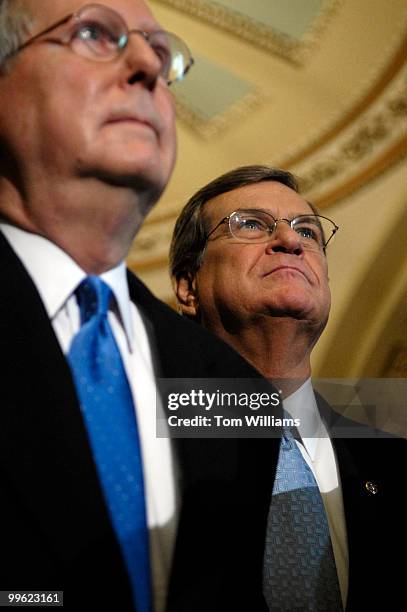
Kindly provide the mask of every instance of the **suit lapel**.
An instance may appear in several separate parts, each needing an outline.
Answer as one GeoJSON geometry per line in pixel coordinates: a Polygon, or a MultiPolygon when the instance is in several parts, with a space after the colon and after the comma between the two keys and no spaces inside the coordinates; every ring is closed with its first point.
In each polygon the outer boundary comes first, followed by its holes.
{"type": "Polygon", "coordinates": [[[342,489],[349,557],[349,577],[347,610],[363,609],[371,599],[368,584],[375,584],[374,577],[380,564],[380,555],[384,545],[380,542],[381,534],[380,526],[390,507],[392,492],[388,485],[388,472],[386,475],[386,452],[395,442],[389,438],[379,439],[375,431],[367,426],[351,421],[332,410],[327,402],[316,392],[318,406],[332,436],[332,442],[336,455],[342,489]],[[339,437],[341,431],[346,433],[339,437]]]}

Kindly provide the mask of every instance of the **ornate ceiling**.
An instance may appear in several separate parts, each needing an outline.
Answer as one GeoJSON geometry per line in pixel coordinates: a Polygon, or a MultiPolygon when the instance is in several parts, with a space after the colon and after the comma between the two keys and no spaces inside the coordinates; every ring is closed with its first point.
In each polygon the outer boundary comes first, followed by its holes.
{"type": "Polygon", "coordinates": [[[148,218],[135,241],[128,263],[159,297],[174,305],[167,269],[167,254],[175,218],[192,193],[211,179],[236,166],[262,162],[287,169],[299,176],[303,194],[324,210],[342,227],[329,253],[333,307],[330,323],[315,352],[314,371],[319,376],[407,376],[407,61],[407,6],[404,0],[228,0],[214,2],[201,0],[151,0],[150,5],[163,26],[180,34],[188,43],[197,62],[186,80],[173,88],[178,116],[179,155],[176,170],[164,196],[148,218]]]}

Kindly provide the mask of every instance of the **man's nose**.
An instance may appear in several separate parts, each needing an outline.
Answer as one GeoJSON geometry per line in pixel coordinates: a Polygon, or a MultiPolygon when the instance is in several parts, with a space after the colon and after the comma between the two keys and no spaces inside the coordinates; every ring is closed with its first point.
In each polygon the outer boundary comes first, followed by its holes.
{"type": "Polygon", "coordinates": [[[285,219],[278,219],[267,243],[266,250],[269,252],[284,252],[299,255],[303,254],[303,248],[299,234],[295,230],[291,228],[289,221],[285,219]]]}
{"type": "Polygon", "coordinates": [[[133,31],[129,33],[129,40],[124,53],[127,72],[126,76],[128,84],[132,85],[138,82],[144,82],[149,89],[153,89],[162,69],[162,64],[160,59],[153,49],[150,44],[141,31],[133,31]]]}

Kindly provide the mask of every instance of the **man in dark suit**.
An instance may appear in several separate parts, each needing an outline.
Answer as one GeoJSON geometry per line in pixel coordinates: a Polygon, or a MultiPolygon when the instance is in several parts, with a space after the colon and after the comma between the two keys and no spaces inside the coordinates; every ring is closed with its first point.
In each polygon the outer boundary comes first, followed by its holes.
{"type": "MultiPolygon", "coordinates": [[[[192,196],[177,220],[171,248],[171,271],[178,300],[183,313],[214,332],[238,351],[267,378],[273,380],[282,393],[284,409],[290,417],[298,419],[294,452],[313,487],[319,490],[323,505],[320,519],[308,518],[308,530],[301,531],[302,515],[307,507],[297,497],[294,505],[287,493],[293,486],[273,491],[268,521],[264,567],[264,593],[270,610],[339,610],[383,609],[391,601],[401,601],[403,580],[399,563],[395,558],[395,547],[406,543],[406,533],[402,528],[404,509],[401,499],[402,488],[397,467],[403,464],[407,449],[406,442],[356,423],[338,415],[311,386],[311,352],[326,324],[330,309],[326,247],[338,228],[334,222],[322,216],[299,194],[296,181],[290,173],[263,166],[248,166],[233,170],[215,179],[192,196]],[[327,544],[316,571],[327,577],[326,558],[331,556],[337,597],[333,597],[333,583],[307,572],[318,555],[316,543],[307,554],[306,538],[322,531],[327,524],[327,544]],[[284,516],[281,525],[288,524],[294,508],[294,520],[285,541],[281,530],[275,535],[274,526],[282,503],[284,516]],[[276,540],[286,543],[282,550],[275,545],[276,540]]],[[[270,477],[278,481],[289,477],[269,461],[270,477]]],[[[278,466],[287,448],[283,437],[278,466]]]]}
{"type": "MultiPolygon", "coordinates": [[[[260,586],[264,533],[271,483],[264,471],[267,459],[278,453],[278,445],[228,440],[181,440],[177,445],[156,437],[156,377],[255,377],[259,375],[232,350],[205,331],[183,320],[153,297],[139,281],[126,271],[123,261],[140,224],[167,184],[175,159],[174,111],[168,84],[182,77],[193,63],[186,45],[176,36],[163,32],[142,0],[114,0],[83,6],[74,0],[16,2],[0,0],[0,309],[2,396],[0,423],[0,591],[64,591],[64,607],[71,609],[134,611],[133,595],[142,610],[265,610],[260,586]],[[153,589],[151,600],[132,589],[134,576],[115,526],[124,518],[113,509],[102,475],[112,469],[109,460],[99,461],[91,431],[90,404],[117,392],[107,379],[98,380],[96,388],[71,374],[77,365],[70,349],[79,337],[89,347],[89,329],[96,330],[97,342],[108,341],[121,366],[105,372],[106,359],[97,352],[86,366],[120,378],[120,388],[132,402],[130,421],[137,421],[143,481],[135,487],[124,463],[120,468],[127,487],[114,487],[121,504],[144,489],[137,529],[148,526],[153,589]],[[103,313],[99,294],[83,306],[81,288],[94,286],[110,295],[103,313]]],[[[113,412],[110,429],[99,438],[109,448],[119,439],[113,412]]],[[[121,460],[122,446],[116,445],[113,461],[121,460]]],[[[129,527],[134,542],[133,515],[129,527]]]]}

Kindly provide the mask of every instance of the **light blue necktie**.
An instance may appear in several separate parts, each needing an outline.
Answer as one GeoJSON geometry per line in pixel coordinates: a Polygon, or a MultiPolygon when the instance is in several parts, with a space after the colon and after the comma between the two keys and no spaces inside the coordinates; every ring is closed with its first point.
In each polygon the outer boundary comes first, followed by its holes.
{"type": "Polygon", "coordinates": [[[150,569],[142,464],[137,426],[132,395],[119,351],[108,321],[107,315],[112,295],[111,289],[98,276],[88,276],[78,287],[76,293],[81,315],[81,328],[72,341],[68,356],[80,401],[82,411],[105,499],[130,577],[137,612],[149,612],[151,608],[150,569]]]}
{"type": "Polygon", "coordinates": [[[279,456],[267,526],[263,580],[263,591],[270,611],[281,612],[305,611],[310,612],[338,612],[343,610],[336,567],[333,552],[327,518],[320,492],[314,476],[302,455],[291,432],[284,429],[284,434],[281,440],[279,456]]]}

